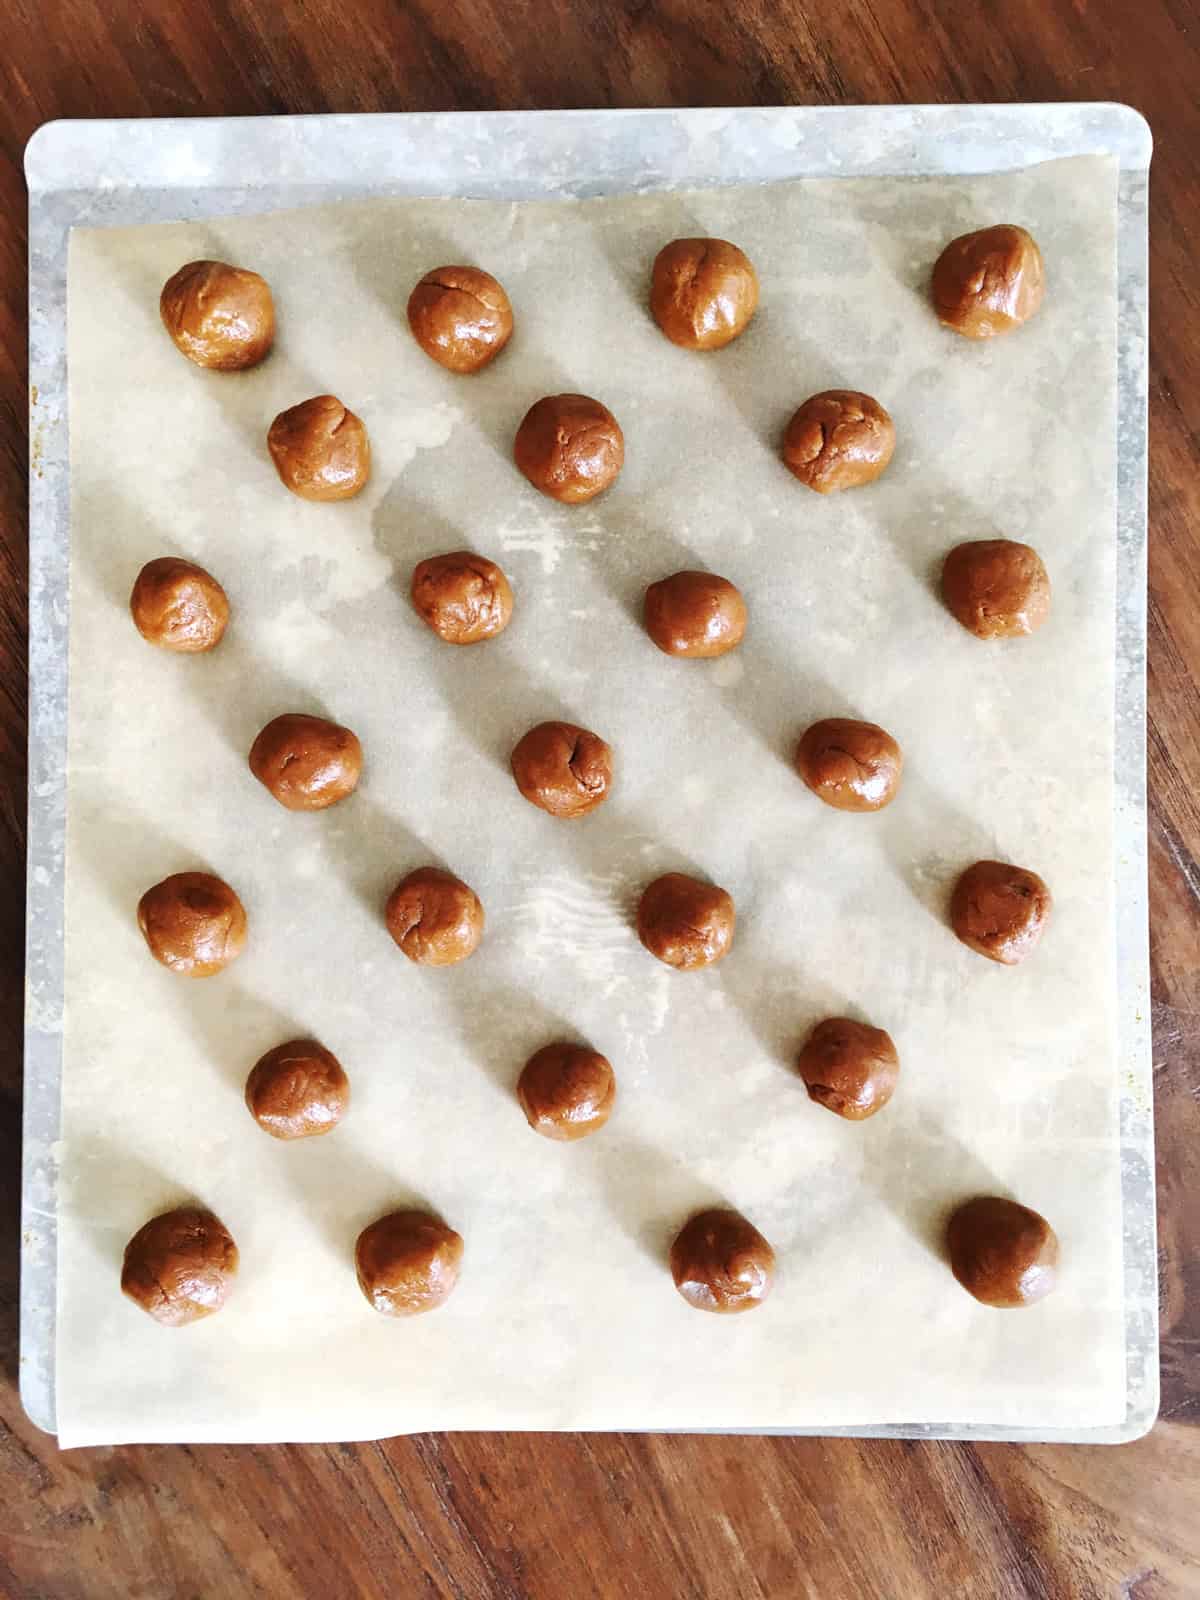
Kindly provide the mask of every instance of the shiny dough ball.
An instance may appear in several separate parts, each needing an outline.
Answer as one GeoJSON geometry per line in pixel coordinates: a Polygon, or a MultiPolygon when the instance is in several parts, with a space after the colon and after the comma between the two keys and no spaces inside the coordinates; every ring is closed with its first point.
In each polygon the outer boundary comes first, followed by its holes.
{"type": "Polygon", "coordinates": [[[980,540],[961,544],[951,550],[944,561],[941,584],[943,598],[952,615],[969,631],[984,640],[1029,635],[1041,626],[1049,616],[1051,595],[1048,574],[1037,552],[1025,544],[1008,540],[980,540]]]}
{"type": "Polygon", "coordinates": [[[201,567],[175,557],[162,557],[149,562],[140,571],[131,592],[130,609],[135,625],[144,639],[160,648],[181,653],[201,653],[213,650],[223,637],[229,618],[229,603],[221,584],[201,567]]]}
{"type": "Polygon", "coordinates": [[[942,323],[968,338],[979,340],[1010,332],[1028,321],[1039,309],[1044,295],[1044,265],[1035,239],[1023,228],[1012,225],[997,225],[960,236],[944,248],[933,269],[931,285],[933,304],[942,323]]]}
{"type": "Polygon", "coordinates": [[[820,494],[829,494],[867,484],[878,478],[890,463],[895,449],[895,427],[889,414],[873,397],[857,391],[830,390],[810,397],[795,412],[786,428],[781,459],[798,480],[820,494]]]}
{"type": "Polygon", "coordinates": [[[673,241],[660,251],[653,266],[650,306],[652,314],[663,334],[676,345],[695,350],[713,350],[729,344],[746,329],[758,306],[759,282],[751,261],[738,246],[717,238],[686,238],[673,241]]]}
{"type": "Polygon", "coordinates": [[[796,766],[806,786],[823,801],[836,809],[854,812],[878,811],[889,804],[899,788],[903,762],[900,746],[885,730],[875,724],[842,718],[825,719],[810,726],[801,737],[796,752],[796,766]]]}
{"type": "Polygon", "coordinates": [[[514,440],[514,459],[519,469],[534,487],[549,497],[564,503],[584,503],[607,489],[616,480],[624,461],[624,439],[615,417],[603,404],[589,397],[571,393],[544,397],[528,410],[514,440]]]}
{"type": "Polygon", "coordinates": [[[185,264],[164,285],[160,298],[160,317],[177,348],[191,361],[204,368],[226,371],[243,370],[260,363],[271,350],[275,335],[275,315],[270,287],[258,273],[216,261],[202,260],[185,264]]]}
{"type": "Polygon", "coordinates": [[[121,1291],[163,1326],[181,1327],[216,1313],[224,1305],[238,1267],[238,1250],[228,1230],[214,1214],[200,1207],[182,1207],[151,1219],[132,1237],[125,1248],[121,1279],[121,1291]]]}
{"type": "Polygon", "coordinates": [[[823,1020],[814,1027],[800,1053],[797,1066],[811,1099],[847,1120],[863,1120],[875,1114],[890,1100],[898,1080],[899,1060],[893,1041],[885,1031],[841,1016],[823,1020]]]}
{"type": "Polygon", "coordinates": [[[513,611],[513,594],[508,580],[501,568],[487,558],[465,550],[425,559],[415,567],[411,582],[411,599],[418,616],[442,639],[454,645],[471,645],[499,635],[508,625],[513,611]]]}
{"type": "Polygon", "coordinates": [[[353,731],[326,719],[304,714],[284,714],[272,720],[258,733],[249,753],[250,770],[284,808],[295,811],[315,811],[325,809],[348,797],[357,786],[362,770],[362,747],[353,731]]]}
{"type": "Polygon", "coordinates": [[[507,294],[499,282],[487,272],[468,266],[445,266],[427,273],[411,292],[407,309],[408,321],[415,340],[432,360],[458,374],[472,374],[490,363],[507,345],[513,330],[513,313],[507,294]]]}
{"type": "Polygon", "coordinates": [[[423,1211],[409,1209],[385,1215],[367,1227],[358,1237],[355,1255],[358,1284],[375,1311],[395,1318],[422,1314],[443,1305],[457,1284],[464,1247],[462,1237],[439,1219],[423,1211]]]}
{"type": "Polygon", "coordinates": [[[282,483],[299,497],[313,501],[340,501],[357,495],[367,482],[370,468],[370,448],[367,432],[361,419],[347,409],[335,396],[326,394],[314,397],[278,414],[268,431],[268,448],[282,483]]]}
{"type": "Polygon", "coordinates": [[[1041,1214],[1004,1197],[977,1196],[960,1205],[947,1222],[946,1245],[953,1274],[969,1293],[984,1304],[999,1308],[1025,1307],[1042,1299],[1056,1287],[1059,1247],[1055,1231],[1041,1214]]]}
{"type": "Polygon", "coordinates": [[[745,1217],[730,1208],[714,1208],[697,1213],[685,1224],[671,1245],[669,1261],[674,1281],[681,1296],[695,1309],[722,1314],[739,1313],[753,1309],[763,1301],[771,1290],[775,1274],[775,1254],[769,1243],[745,1217]]]}
{"type": "Polygon", "coordinates": [[[677,970],[691,971],[719,962],[732,947],[736,918],[734,901],[727,891],[716,885],[675,871],[657,878],[643,891],[637,911],[637,933],[643,945],[656,958],[677,970]]]}
{"type": "Polygon", "coordinates": [[[279,1140],[292,1140],[327,1134],[338,1124],[349,1105],[350,1090],[347,1075],[334,1055],[312,1039],[295,1039],[280,1045],[265,1053],[250,1071],[245,1087],[245,1102],[251,1114],[263,1130],[279,1140]]]}
{"type": "Polygon", "coordinates": [[[1040,941],[1052,908],[1052,897],[1046,884],[1036,873],[1004,862],[989,860],[976,862],[960,876],[953,891],[950,913],[952,927],[959,940],[986,958],[1009,966],[1024,961],[1040,941]]]}
{"type": "Polygon", "coordinates": [[[201,979],[219,973],[241,954],[246,941],[247,923],[245,910],[235,891],[219,877],[203,872],[190,871],[171,875],[145,892],[138,905],[138,924],[153,957],[177,975],[201,979]]]}
{"type": "Polygon", "coordinates": [[[531,1129],[555,1141],[575,1141],[601,1128],[609,1119],[617,1090],[612,1066],[604,1056],[587,1047],[558,1041],[542,1048],[530,1058],[519,1077],[517,1095],[531,1129]]]}
{"type": "Polygon", "coordinates": [[[459,878],[439,868],[427,867],[410,872],[393,890],[386,905],[385,920],[393,940],[410,960],[421,965],[442,966],[457,964],[473,954],[482,939],[485,923],[484,909],[476,893],[459,878]]]}
{"type": "Polygon", "coordinates": [[[740,592],[729,580],[705,571],[682,571],[649,586],[645,593],[644,620],[647,633],[660,650],[671,656],[699,659],[719,657],[736,648],[744,636],[747,619],[746,602],[740,592]]]}
{"type": "Polygon", "coordinates": [[[524,735],[511,754],[511,768],[519,791],[530,803],[559,818],[582,817],[607,799],[612,783],[612,751],[606,742],[594,733],[570,723],[553,721],[537,725],[524,735]]]}

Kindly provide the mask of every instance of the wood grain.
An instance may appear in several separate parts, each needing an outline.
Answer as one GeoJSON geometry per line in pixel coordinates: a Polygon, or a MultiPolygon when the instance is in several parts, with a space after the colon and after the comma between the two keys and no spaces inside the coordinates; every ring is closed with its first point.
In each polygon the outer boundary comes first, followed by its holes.
{"type": "Polygon", "coordinates": [[[0,0],[0,875],[0,1451],[0,1592],[56,1600],[193,1596],[422,1596],[477,1600],[756,1597],[958,1596],[1157,1600],[1200,1594],[1200,1431],[1200,1286],[1200,628],[1200,299],[1194,262],[1200,254],[1200,8],[1188,0],[848,0],[819,8],[794,0],[663,0],[103,0],[0,0]],[[63,1455],[24,1420],[15,1391],[23,899],[26,419],[23,143],[47,118],[526,107],[1118,98],[1143,110],[1157,135],[1152,187],[1150,727],[1152,949],[1162,1272],[1164,1419],[1146,1440],[1119,1450],[623,1436],[429,1436],[368,1446],[86,1450],[63,1455]]]}

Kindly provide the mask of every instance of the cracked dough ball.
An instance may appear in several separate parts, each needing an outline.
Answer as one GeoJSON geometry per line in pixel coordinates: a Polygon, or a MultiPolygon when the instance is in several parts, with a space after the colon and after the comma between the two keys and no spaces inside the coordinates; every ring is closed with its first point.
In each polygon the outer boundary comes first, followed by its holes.
{"type": "Polygon", "coordinates": [[[651,313],[664,335],[676,345],[695,350],[720,349],[737,338],[746,329],[758,306],[759,284],[753,264],[739,247],[717,238],[686,238],[673,241],[660,251],[653,265],[650,305],[651,313]]]}
{"type": "Polygon", "coordinates": [[[530,803],[557,817],[570,818],[585,815],[607,799],[612,783],[612,751],[605,741],[594,733],[570,723],[553,721],[537,725],[525,734],[511,753],[511,768],[519,791],[530,803]]]}
{"type": "Polygon", "coordinates": [[[411,583],[411,600],[419,616],[443,640],[454,645],[471,645],[496,636],[507,627],[512,615],[513,597],[509,581],[500,567],[486,558],[467,551],[458,551],[421,561],[414,570],[411,583]]]}
{"type": "Polygon", "coordinates": [[[1005,1197],[977,1196],[958,1206],[948,1221],[945,1241],[953,1274],[970,1294],[987,1306],[1013,1308],[1030,1305],[1044,1298],[1056,1287],[1059,1252],[1058,1239],[1052,1227],[1040,1214],[1005,1197]]]}
{"type": "Polygon", "coordinates": [[[760,1232],[741,1214],[729,1208],[713,1208],[696,1213],[683,1227],[670,1247],[670,1267],[679,1294],[695,1309],[722,1314],[738,1313],[754,1309],[767,1297],[775,1277],[775,1251],[760,1232]]]}
{"type": "Polygon", "coordinates": [[[796,752],[796,766],[805,784],[825,803],[837,809],[854,812],[878,811],[889,804],[899,788],[903,762],[900,747],[886,731],[874,724],[843,718],[824,719],[810,726],[801,737],[796,752]]]}
{"type": "Polygon", "coordinates": [[[314,501],[340,501],[357,495],[367,482],[370,468],[370,446],[364,423],[331,394],[311,398],[277,415],[268,432],[268,448],[282,483],[299,497],[314,501]]]}
{"type": "Polygon", "coordinates": [[[847,1120],[863,1120],[875,1114],[891,1099],[898,1078],[899,1060],[893,1041],[885,1031],[845,1017],[825,1018],[813,1028],[800,1053],[797,1065],[811,1099],[847,1120]]]}
{"type": "Polygon", "coordinates": [[[984,540],[962,543],[949,552],[943,566],[941,585],[943,598],[950,612],[969,631],[984,640],[1028,635],[1042,626],[1050,612],[1050,585],[1046,570],[1036,551],[1024,544],[1007,540],[984,540]]]}
{"type": "Polygon", "coordinates": [[[265,1053],[250,1071],[245,1087],[245,1102],[251,1114],[262,1129],[276,1139],[291,1140],[327,1134],[338,1124],[349,1105],[349,1079],[335,1056],[312,1039],[296,1039],[280,1045],[265,1053]]]}
{"type": "Polygon", "coordinates": [[[362,770],[362,747],[353,731],[326,719],[304,714],[284,714],[272,720],[257,735],[249,754],[250,771],[284,808],[295,811],[315,811],[325,809],[348,797],[357,786],[362,770]]]}
{"type": "Polygon", "coordinates": [[[970,339],[985,339],[1014,330],[1032,317],[1041,305],[1044,293],[1044,267],[1039,247],[1026,229],[1013,225],[997,225],[960,236],[944,248],[933,269],[931,285],[933,304],[942,323],[970,339]]]}
{"type": "Polygon", "coordinates": [[[513,330],[513,312],[507,295],[499,282],[487,272],[468,266],[445,266],[427,273],[412,291],[406,312],[413,337],[430,358],[453,373],[472,374],[493,361],[507,345],[513,330]]]}
{"type": "Polygon", "coordinates": [[[736,917],[733,899],[726,890],[712,883],[675,872],[657,878],[643,891],[637,911],[637,933],[645,948],[660,961],[680,971],[694,970],[720,962],[733,945],[736,917]]]}
{"type": "Polygon", "coordinates": [[[783,440],[782,459],[789,469],[805,486],[822,494],[837,492],[873,482],[882,474],[893,457],[896,433],[890,415],[874,398],[861,392],[833,390],[812,396],[801,405],[790,420],[783,440]]]}
{"type": "Polygon", "coordinates": [[[441,1306],[453,1291],[458,1280],[464,1245],[461,1236],[438,1218],[420,1210],[407,1209],[385,1215],[367,1227],[359,1236],[354,1250],[359,1287],[373,1308],[385,1316],[404,1317],[422,1314],[441,1306]]]}
{"type": "Polygon", "coordinates": [[[164,285],[160,298],[160,314],[166,330],[181,353],[200,367],[222,371],[246,370],[262,361],[272,348],[275,335],[275,315],[270,287],[258,273],[216,261],[200,260],[183,265],[164,285]]]}
{"type": "Polygon", "coordinates": [[[1024,961],[1040,941],[1052,908],[1052,897],[1045,883],[1036,873],[1004,862],[988,860],[976,862],[961,875],[953,891],[950,913],[953,930],[960,941],[986,958],[1009,966],[1024,961]]]}
{"type": "Polygon", "coordinates": [[[567,393],[543,398],[533,405],[522,420],[514,441],[514,458],[517,466],[532,485],[548,497],[570,504],[586,502],[610,487],[620,473],[624,458],[623,434],[613,414],[598,401],[583,395],[567,393]]]}
{"type": "Polygon", "coordinates": [[[229,603],[221,584],[201,567],[175,557],[162,557],[149,562],[140,571],[131,592],[130,609],[136,627],[144,639],[160,648],[181,653],[203,653],[214,649],[223,637],[229,618],[229,603]]]}
{"type": "Polygon", "coordinates": [[[201,979],[219,973],[243,952],[247,932],[245,909],[235,891],[220,878],[204,872],[190,871],[171,875],[145,892],[138,905],[138,924],[153,957],[176,974],[201,979]]]}
{"type": "Polygon", "coordinates": [[[598,1130],[608,1121],[615,1100],[616,1084],[610,1061],[589,1047],[558,1041],[541,1048],[527,1062],[517,1083],[517,1095],[531,1129],[555,1141],[574,1141],[598,1130]]]}
{"type": "Polygon", "coordinates": [[[202,1207],[182,1207],[151,1219],[127,1242],[121,1277],[121,1291],[157,1321],[167,1327],[181,1327],[216,1313],[224,1305],[238,1266],[238,1250],[229,1232],[217,1217],[202,1207]]]}
{"type": "Polygon", "coordinates": [[[460,963],[474,953],[482,938],[485,924],[484,910],[476,893],[459,878],[441,869],[426,866],[407,875],[392,892],[386,905],[385,920],[393,940],[410,960],[421,965],[444,966],[460,963]]]}
{"type": "Polygon", "coordinates": [[[671,656],[699,659],[719,657],[736,648],[744,636],[747,619],[747,608],[742,593],[728,580],[706,571],[682,571],[648,586],[645,594],[644,621],[649,636],[661,651],[671,656]]]}

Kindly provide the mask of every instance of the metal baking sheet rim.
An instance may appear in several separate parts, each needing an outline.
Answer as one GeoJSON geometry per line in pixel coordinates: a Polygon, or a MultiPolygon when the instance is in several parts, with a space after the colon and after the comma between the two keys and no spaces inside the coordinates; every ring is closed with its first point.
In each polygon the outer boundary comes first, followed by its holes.
{"type": "Polygon", "coordinates": [[[451,113],[48,123],[34,134],[24,154],[30,206],[30,639],[28,874],[19,1392],[29,1418],[44,1431],[55,1432],[56,1205],[62,1050],[69,510],[66,326],[67,240],[73,225],[119,225],[286,207],[368,195],[456,195],[491,198],[548,198],[812,177],[997,171],[1071,155],[1109,153],[1120,159],[1118,249],[1119,374],[1114,833],[1127,1401],[1124,1423],[1086,1430],[1043,1430],[972,1424],[700,1431],[1090,1443],[1121,1443],[1144,1435],[1157,1417],[1159,1391],[1157,1273],[1148,939],[1145,732],[1147,388],[1147,190],[1152,141],[1146,120],[1126,105],[1101,102],[1051,105],[715,108],[684,110],[451,113]]]}

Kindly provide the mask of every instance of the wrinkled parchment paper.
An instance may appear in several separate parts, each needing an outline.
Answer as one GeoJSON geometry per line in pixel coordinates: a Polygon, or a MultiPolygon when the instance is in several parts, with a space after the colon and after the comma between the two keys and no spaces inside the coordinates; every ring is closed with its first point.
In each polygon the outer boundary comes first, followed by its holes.
{"type": "Polygon", "coordinates": [[[69,287],[72,532],[67,994],[59,1241],[58,1414],[62,1441],[335,1439],[435,1428],[702,1428],[890,1423],[1092,1425],[1120,1420],[1124,1401],[1110,863],[1114,603],[1115,165],[1083,158],[995,178],[839,181],[567,203],[388,202],[73,235],[69,287]],[[117,1292],[122,1246],[148,1216],[187,1197],[210,1204],[237,1237],[243,1270],[225,1311],[183,1332],[162,1330],[117,1292]],[[1023,222],[1042,241],[1050,286],[1044,312],[1016,337],[976,346],[941,329],[923,299],[930,263],[951,235],[1001,219],[1023,222]],[[1000,1314],[966,1297],[937,1253],[945,1208],[978,1189],[1010,1191],[1051,1218],[1063,1245],[1061,1290],[1034,1310],[1000,1314]],[[268,276],[280,311],[276,353],[249,375],[207,374],[181,359],[158,324],[158,288],[176,266],[199,255],[235,260],[268,276]],[[763,305],[748,335],[715,356],[674,349],[643,310],[650,262],[667,239],[704,232],[736,239],[759,266],[763,305]],[[628,465],[613,492],[593,505],[563,509],[536,495],[510,464],[512,432],[534,398],[570,388],[599,396],[624,425],[628,465]],[[461,1287],[436,1315],[395,1323],[372,1312],[354,1283],[353,1239],[380,1212],[417,1199],[439,1210],[467,1240],[461,1287]],[[1001,534],[1035,544],[1054,582],[1053,621],[1033,640],[982,645],[941,610],[932,579],[951,544],[1001,534]],[[897,421],[895,464],[875,487],[823,500],[796,484],[775,455],[790,410],[831,385],[873,392],[897,421]],[[675,1293],[664,1263],[669,1237],[693,1208],[720,1199],[743,1209],[778,1250],[779,1283],[765,1308],[735,1320],[696,1315],[675,1293]],[[139,893],[167,873],[198,866],[226,876],[249,908],[249,949],[224,976],[189,983],[152,962],[134,924],[139,893]],[[511,291],[518,330],[506,355],[480,377],[455,379],[420,354],[403,320],[408,289],[427,268],[461,260],[486,265],[511,291]],[[260,725],[293,709],[329,713],[361,735],[367,772],[355,798],[324,815],[286,814],[249,775],[244,757],[260,725]],[[321,390],[335,392],[367,421],[375,465],[367,492],[345,505],[307,505],[282,490],[264,447],[275,412],[321,390]],[[949,882],[979,856],[1007,857],[1041,872],[1057,897],[1053,925],[1033,960],[1010,972],[958,945],[943,917],[949,882]],[[288,1147],[261,1134],[240,1099],[247,1070],[264,1049],[298,1033],[318,1036],[348,1068],[354,1105],[333,1136],[288,1147]],[[788,765],[793,740],[811,719],[838,713],[881,721],[908,757],[901,797],[878,817],[837,814],[809,796],[788,765]],[[848,1125],[810,1103],[789,1062],[813,1020],[849,1010],[888,1028],[904,1063],[894,1102],[869,1124],[848,1125]],[[740,927],[732,956],[706,974],[673,974],[638,946],[629,913],[647,879],[680,866],[713,876],[736,896],[740,927]],[[587,1037],[615,1063],[619,1104],[601,1135],[561,1148],[529,1132],[511,1090],[529,1052],[560,1033],[587,1037]],[[616,749],[616,794],[587,821],[555,822],[516,795],[506,754],[529,724],[563,715],[596,729],[616,749]],[[388,940],[381,903],[400,874],[440,859],[477,888],[488,911],[486,943],[461,969],[418,971],[388,940]],[[502,640],[462,651],[440,644],[410,612],[406,585],[417,559],[466,545],[502,562],[516,589],[515,621],[502,640]],[[679,663],[657,653],[636,622],[645,583],[695,565],[712,567],[744,588],[752,620],[741,652],[715,663],[679,663]],[[125,606],[145,560],[172,551],[207,565],[229,590],[234,622],[211,658],[172,658],[139,639],[125,606]]]}

